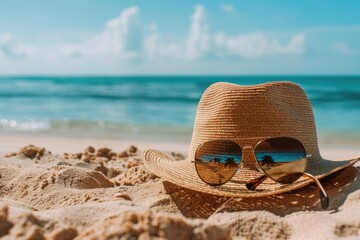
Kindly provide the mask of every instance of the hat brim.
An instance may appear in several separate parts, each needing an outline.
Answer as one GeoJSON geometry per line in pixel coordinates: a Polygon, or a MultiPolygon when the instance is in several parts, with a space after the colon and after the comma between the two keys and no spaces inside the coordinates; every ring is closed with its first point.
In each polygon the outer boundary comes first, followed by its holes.
{"type": "MultiPolygon", "coordinates": [[[[269,178],[259,185],[256,190],[248,190],[245,184],[254,177],[264,175],[261,172],[242,168],[225,184],[218,186],[212,186],[207,184],[200,179],[192,162],[188,160],[175,161],[162,152],[155,150],[145,150],[143,157],[145,161],[145,164],[150,171],[163,179],[179,186],[197,191],[220,196],[229,197],[262,197],[282,193],[301,188],[313,182],[311,179],[302,177],[293,183],[289,184],[282,184],[274,181],[269,178]]],[[[347,167],[352,165],[360,160],[359,156],[349,159],[329,160],[321,159],[314,159],[308,163],[306,172],[314,175],[317,179],[321,179],[347,167]]]]}

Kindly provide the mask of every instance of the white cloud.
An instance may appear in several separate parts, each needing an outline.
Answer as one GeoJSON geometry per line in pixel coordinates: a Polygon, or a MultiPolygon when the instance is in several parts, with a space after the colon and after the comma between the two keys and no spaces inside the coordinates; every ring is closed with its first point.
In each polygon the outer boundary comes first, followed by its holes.
{"type": "Polygon", "coordinates": [[[235,7],[233,5],[224,3],[221,3],[220,6],[221,10],[227,13],[230,13],[235,12],[235,7]]]}
{"type": "MultiPolygon", "coordinates": [[[[301,33],[292,36],[287,44],[281,44],[277,38],[271,38],[262,32],[246,34],[241,34],[237,36],[231,37],[226,36],[224,33],[219,33],[214,36],[211,36],[208,30],[208,26],[205,15],[205,10],[203,6],[200,5],[196,6],[191,18],[190,32],[186,42],[187,58],[194,59],[200,58],[208,55],[220,57],[238,56],[245,58],[258,58],[270,55],[299,55],[304,53],[305,49],[305,34],[301,33]]],[[[228,10],[232,8],[227,5],[228,10]]]]}
{"type": "Polygon", "coordinates": [[[274,52],[280,54],[287,54],[300,55],[304,53],[305,51],[305,41],[306,37],[304,33],[298,33],[300,34],[293,35],[290,40],[288,44],[281,45],[278,41],[275,40],[274,45],[274,52]]]}
{"type": "MultiPolygon", "coordinates": [[[[297,34],[289,37],[287,42],[280,41],[276,35],[272,35],[261,32],[253,33],[241,33],[233,36],[222,33],[214,34],[209,31],[205,8],[199,5],[194,8],[189,25],[189,31],[188,35],[174,41],[165,41],[160,30],[162,26],[152,22],[142,23],[140,19],[140,9],[136,6],[130,7],[122,11],[119,16],[106,22],[103,29],[82,42],[66,43],[60,43],[56,45],[44,45],[35,47],[29,46],[16,42],[10,34],[0,35],[0,54],[8,58],[31,57],[31,60],[17,65],[35,71],[32,66],[38,66],[39,72],[45,66],[53,66],[54,71],[71,73],[75,71],[84,72],[95,72],[100,68],[102,72],[123,71],[138,71],[134,66],[148,68],[152,71],[152,66],[160,66],[157,71],[171,71],[171,69],[165,69],[170,63],[185,72],[188,65],[199,64],[205,64],[201,61],[190,61],[195,59],[214,58],[260,58],[268,56],[285,55],[299,55],[305,52],[305,34],[297,34]]],[[[11,62],[4,58],[0,60],[3,67],[5,62],[11,67],[11,62]]]]}
{"type": "Polygon", "coordinates": [[[345,55],[352,55],[354,53],[353,50],[352,50],[348,47],[346,43],[342,42],[337,42],[332,45],[332,49],[337,52],[345,55]]]}
{"type": "Polygon", "coordinates": [[[219,33],[215,36],[214,40],[216,48],[217,55],[224,57],[227,56],[239,56],[245,58],[255,58],[262,57],[268,55],[272,55],[291,54],[298,55],[304,53],[305,49],[305,34],[299,34],[292,36],[288,44],[280,44],[277,39],[273,39],[267,36],[261,32],[256,33],[247,34],[243,34],[233,37],[228,37],[223,33],[219,33]]]}
{"type": "Polygon", "coordinates": [[[7,33],[6,33],[2,35],[0,35],[0,52],[4,55],[9,58],[22,58],[31,56],[35,54],[35,49],[31,46],[18,43],[11,34],[7,33]]]}
{"type": "Polygon", "coordinates": [[[158,53],[158,42],[160,37],[158,33],[157,32],[157,26],[155,23],[151,23],[148,27],[150,32],[146,37],[144,37],[143,43],[145,52],[148,57],[155,57],[158,53]]]}
{"type": "Polygon", "coordinates": [[[190,33],[187,39],[186,45],[187,53],[187,57],[191,59],[198,58],[202,56],[205,52],[209,50],[209,39],[208,28],[205,17],[205,10],[203,6],[201,5],[197,5],[194,12],[191,17],[190,33]]]}
{"type": "Polygon", "coordinates": [[[156,23],[153,22],[149,24],[149,29],[153,31],[157,30],[158,27],[156,23]]]}
{"type": "MultiPolygon", "coordinates": [[[[69,44],[62,44],[55,46],[46,46],[38,47],[37,52],[37,57],[55,59],[60,57],[70,57],[75,58],[87,57],[105,58],[114,57],[120,60],[125,60],[145,58],[200,59],[208,56],[217,57],[229,57],[236,56],[244,58],[259,58],[270,55],[274,55],[293,54],[297,55],[302,54],[305,50],[305,34],[299,34],[292,36],[287,44],[282,44],[275,38],[271,38],[262,32],[246,34],[240,34],[236,36],[228,36],[221,32],[213,36],[209,32],[205,8],[201,5],[197,5],[192,13],[189,34],[184,41],[175,43],[163,42],[159,33],[157,24],[153,22],[146,24],[142,24],[139,15],[140,11],[138,7],[134,6],[124,9],[117,18],[111,19],[106,23],[103,31],[94,35],[87,40],[81,43],[69,44]]],[[[34,48],[16,42],[10,34],[6,34],[0,37],[0,48],[5,55],[9,57],[17,57],[32,56],[34,53],[34,48]]],[[[333,47],[340,51],[347,52],[346,46],[340,46],[339,44],[333,47]]],[[[231,8],[227,6],[228,11],[231,8]]]]}
{"type": "Polygon", "coordinates": [[[62,52],[66,55],[76,56],[87,55],[93,55],[97,56],[102,55],[115,55],[122,59],[127,59],[137,57],[143,49],[142,25],[139,16],[139,8],[136,6],[132,6],[122,11],[119,17],[110,20],[106,23],[105,28],[101,33],[94,36],[86,42],[82,44],[74,44],[62,46],[62,52]]]}

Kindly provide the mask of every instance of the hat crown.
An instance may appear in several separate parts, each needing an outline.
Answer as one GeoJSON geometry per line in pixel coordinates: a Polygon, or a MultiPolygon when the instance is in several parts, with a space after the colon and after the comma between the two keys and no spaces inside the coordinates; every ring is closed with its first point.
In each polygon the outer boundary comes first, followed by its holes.
{"type": "MultiPolygon", "coordinates": [[[[199,145],[207,141],[223,139],[231,140],[237,142],[241,139],[284,136],[295,138],[302,142],[306,150],[307,154],[312,154],[314,159],[320,156],[318,146],[314,116],[310,102],[302,88],[297,84],[290,82],[272,82],[250,86],[245,86],[223,82],[219,82],[209,86],[203,94],[199,103],[197,109],[189,155],[189,160],[194,159],[196,150],[199,145]]],[[[244,165],[249,163],[243,161],[244,165]]]]}

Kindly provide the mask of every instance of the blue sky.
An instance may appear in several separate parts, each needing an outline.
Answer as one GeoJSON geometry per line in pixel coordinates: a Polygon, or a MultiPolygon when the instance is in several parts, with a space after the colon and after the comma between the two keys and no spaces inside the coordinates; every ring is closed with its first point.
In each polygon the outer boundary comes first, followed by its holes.
{"type": "Polygon", "coordinates": [[[63,75],[147,75],[238,74],[360,74],[360,1],[307,0],[301,1],[191,1],[187,0],[179,2],[169,1],[113,1],[78,0],[46,1],[5,0],[1,2],[0,15],[0,74],[63,75]]]}

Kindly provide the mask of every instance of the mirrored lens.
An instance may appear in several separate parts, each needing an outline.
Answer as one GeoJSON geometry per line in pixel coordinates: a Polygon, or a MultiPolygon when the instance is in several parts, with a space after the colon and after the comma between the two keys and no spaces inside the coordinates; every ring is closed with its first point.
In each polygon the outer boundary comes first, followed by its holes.
{"type": "Polygon", "coordinates": [[[210,141],[200,145],[196,152],[195,157],[195,166],[198,174],[201,179],[205,182],[211,185],[220,185],[225,183],[231,179],[236,172],[241,161],[242,155],[242,151],[239,145],[233,142],[224,140],[218,140],[214,141],[210,141]]]}
{"type": "Polygon", "coordinates": [[[269,177],[278,182],[283,183],[290,183],[296,181],[302,174],[305,171],[307,164],[306,154],[305,149],[301,142],[293,138],[285,137],[280,137],[278,138],[273,138],[267,139],[261,142],[257,145],[255,149],[255,153],[256,159],[259,165],[262,169],[269,177]]]}

